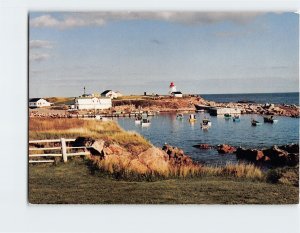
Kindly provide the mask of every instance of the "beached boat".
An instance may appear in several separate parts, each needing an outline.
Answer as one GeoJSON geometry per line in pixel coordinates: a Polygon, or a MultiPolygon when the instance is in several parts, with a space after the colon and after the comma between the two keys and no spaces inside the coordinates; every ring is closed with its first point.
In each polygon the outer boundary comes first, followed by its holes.
{"type": "Polygon", "coordinates": [[[189,118],[189,122],[195,122],[197,120],[195,115],[194,114],[190,114],[189,118]]]}
{"type": "Polygon", "coordinates": [[[251,121],[251,125],[254,126],[258,126],[262,125],[262,123],[253,119],[251,121]]]}
{"type": "Polygon", "coordinates": [[[264,122],[267,123],[275,123],[279,121],[272,116],[267,116],[265,117],[264,118],[264,122]]]}
{"type": "Polygon", "coordinates": [[[202,128],[207,128],[211,126],[212,125],[211,121],[207,118],[204,118],[202,121],[201,125],[200,123],[201,127],[202,128]]]}
{"type": "Polygon", "coordinates": [[[233,122],[240,122],[240,118],[239,115],[235,115],[233,118],[233,122]]]}
{"type": "Polygon", "coordinates": [[[144,127],[150,126],[151,123],[149,119],[145,118],[143,120],[142,118],[141,125],[144,127]]]}

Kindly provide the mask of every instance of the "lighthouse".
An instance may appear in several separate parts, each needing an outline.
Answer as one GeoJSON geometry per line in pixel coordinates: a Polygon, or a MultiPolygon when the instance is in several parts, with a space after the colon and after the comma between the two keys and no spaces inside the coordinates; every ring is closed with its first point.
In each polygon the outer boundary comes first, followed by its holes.
{"type": "Polygon", "coordinates": [[[171,82],[169,88],[169,94],[174,93],[172,92],[176,92],[176,87],[174,83],[175,82],[171,82]]]}

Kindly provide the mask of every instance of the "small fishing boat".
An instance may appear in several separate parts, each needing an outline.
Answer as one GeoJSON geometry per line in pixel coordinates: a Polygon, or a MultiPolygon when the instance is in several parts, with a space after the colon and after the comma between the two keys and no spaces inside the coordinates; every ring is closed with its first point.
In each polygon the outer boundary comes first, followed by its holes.
{"type": "Polygon", "coordinates": [[[183,120],[184,117],[183,114],[177,114],[176,118],[179,120],[183,120]]]}
{"type": "Polygon", "coordinates": [[[150,126],[150,124],[151,124],[149,119],[145,118],[143,120],[142,118],[141,125],[144,127],[150,126]]]}
{"type": "Polygon", "coordinates": [[[267,123],[275,123],[279,121],[273,117],[275,116],[267,116],[265,117],[264,118],[264,122],[267,123]]]}
{"type": "Polygon", "coordinates": [[[233,122],[240,122],[240,118],[239,115],[235,115],[233,118],[233,122]]]}
{"type": "Polygon", "coordinates": [[[262,125],[262,123],[253,119],[251,121],[252,126],[258,126],[262,125]]]}
{"type": "Polygon", "coordinates": [[[224,113],[224,118],[228,120],[229,119],[231,118],[231,115],[227,113],[225,115],[224,113]]]}
{"type": "Polygon", "coordinates": [[[135,124],[141,124],[142,118],[141,114],[140,116],[139,114],[135,119],[135,124]]]}
{"type": "Polygon", "coordinates": [[[200,123],[201,127],[202,128],[207,128],[211,126],[212,125],[211,121],[207,118],[204,118],[202,121],[201,125],[200,123]]]}
{"type": "Polygon", "coordinates": [[[189,122],[195,122],[197,120],[195,115],[194,114],[190,114],[189,118],[189,122]]]}

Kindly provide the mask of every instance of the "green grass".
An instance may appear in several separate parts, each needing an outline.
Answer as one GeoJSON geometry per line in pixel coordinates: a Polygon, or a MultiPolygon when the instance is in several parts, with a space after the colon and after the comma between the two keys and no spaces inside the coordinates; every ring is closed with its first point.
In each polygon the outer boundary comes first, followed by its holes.
{"type": "Polygon", "coordinates": [[[245,179],[207,176],[184,179],[172,179],[160,180],[153,182],[133,182],[121,180],[116,180],[105,174],[96,172],[93,176],[84,162],[80,160],[70,161],[66,164],[52,165],[29,165],[29,202],[34,204],[41,203],[57,204],[61,203],[84,204],[187,204],[273,204],[298,204],[299,188],[290,185],[280,184],[273,184],[245,179]]]}

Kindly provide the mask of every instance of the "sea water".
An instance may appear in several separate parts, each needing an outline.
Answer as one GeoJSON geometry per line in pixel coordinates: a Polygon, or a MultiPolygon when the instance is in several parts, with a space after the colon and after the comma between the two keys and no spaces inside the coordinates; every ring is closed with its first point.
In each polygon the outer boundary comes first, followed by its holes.
{"type": "Polygon", "coordinates": [[[265,93],[243,94],[204,94],[199,96],[201,96],[205,99],[212,101],[221,102],[229,102],[248,101],[252,101],[252,102],[264,104],[264,103],[285,104],[291,105],[292,104],[299,105],[299,93],[297,92],[292,92],[290,93],[265,93]]]}
{"type": "Polygon", "coordinates": [[[247,148],[263,148],[275,145],[280,145],[294,143],[298,143],[299,139],[299,119],[287,117],[276,117],[279,122],[272,124],[263,122],[263,117],[258,115],[241,115],[240,122],[235,122],[231,119],[227,120],[224,116],[212,117],[205,113],[196,113],[197,122],[191,124],[188,120],[189,114],[185,114],[182,120],[178,120],[175,113],[161,113],[151,118],[151,125],[148,127],[143,127],[135,124],[134,118],[118,118],[117,120],[121,127],[127,130],[135,131],[141,134],[157,147],[161,147],[166,143],[181,148],[194,159],[209,164],[224,164],[228,162],[236,162],[236,158],[234,154],[221,155],[215,150],[201,150],[192,146],[201,143],[206,143],[214,146],[220,144],[228,144],[234,146],[241,146],[247,148]],[[212,126],[207,130],[201,130],[200,123],[205,116],[211,118],[212,126]],[[251,126],[251,120],[253,118],[261,122],[262,126],[251,126]]]}

